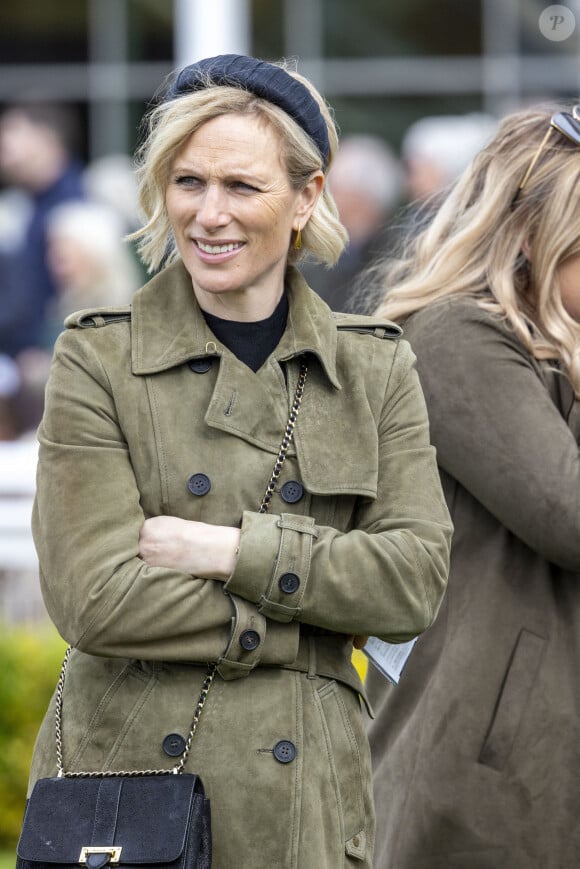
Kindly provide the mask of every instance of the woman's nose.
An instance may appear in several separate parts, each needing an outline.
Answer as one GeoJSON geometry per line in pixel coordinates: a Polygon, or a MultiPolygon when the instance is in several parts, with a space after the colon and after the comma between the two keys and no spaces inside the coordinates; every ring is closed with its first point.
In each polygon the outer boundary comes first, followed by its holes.
{"type": "Polygon", "coordinates": [[[210,228],[223,225],[228,222],[227,205],[227,197],[224,191],[218,185],[208,184],[205,189],[198,203],[197,219],[200,224],[206,228],[210,228]]]}

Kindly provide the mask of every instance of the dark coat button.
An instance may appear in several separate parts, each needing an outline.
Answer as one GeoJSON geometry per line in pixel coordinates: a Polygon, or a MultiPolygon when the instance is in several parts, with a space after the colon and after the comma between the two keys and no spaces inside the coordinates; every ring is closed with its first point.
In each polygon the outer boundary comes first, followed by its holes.
{"type": "Polygon", "coordinates": [[[282,591],[287,594],[295,593],[298,589],[300,584],[300,579],[295,573],[284,573],[279,580],[279,586],[282,591]]]}
{"type": "Polygon", "coordinates": [[[292,762],[295,759],[297,751],[295,746],[290,740],[280,740],[274,747],[273,752],[274,756],[279,762],[284,764],[292,762]]]}
{"type": "Polygon", "coordinates": [[[253,630],[246,630],[241,633],[239,642],[244,650],[249,651],[255,650],[259,645],[261,641],[259,633],[253,630]]]}
{"type": "Polygon", "coordinates": [[[300,482],[291,480],[285,483],[280,490],[281,498],[287,503],[296,503],[303,497],[304,489],[300,482]]]}
{"type": "Polygon", "coordinates": [[[187,484],[189,490],[193,495],[200,496],[206,495],[211,490],[211,482],[208,476],[202,473],[196,473],[189,478],[187,484]]]}
{"type": "Polygon", "coordinates": [[[180,734],[172,733],[165,737],[162,744],[163,750],[169,757],[178,757],[184,753],[186,746],[186,741],[180,734]]]}
{"type": "Polygon", "coordinates": [[[188,364],[190,368],[193,372],[201,374],[206,373],[211,369],[212,365],[212,359],[207,357],[198,358],[190,360],[188,364]]]}

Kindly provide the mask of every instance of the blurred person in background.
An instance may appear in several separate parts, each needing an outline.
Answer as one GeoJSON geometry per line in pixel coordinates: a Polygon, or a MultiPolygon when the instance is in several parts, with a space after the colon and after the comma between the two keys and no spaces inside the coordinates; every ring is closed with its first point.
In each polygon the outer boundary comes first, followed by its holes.
{"type": "Polygon", "coordinates": [[[115,212],[122,223],[122,233],[127,234],[135,231],[141,226],[141,219],[138,201],[138,186],[132,158],[128,155],[117,153],[113,153],[91,160],[85,168],[83,175],[83,183],[86,194],[91,200],[101,203],[115,212]]]}
{"type": "Polygon", "coordinates": [[[123,240],[124,226],[117,213],[104,205],[87,200],[68,202],[53,209],[47,219],[46,231],[48,268],[55,287],[55,296],[48,302],[44,324],[37,345],[21,351],[17,358],[25,392],[36,409],[36,425],[42,414],[44,390],[49,371],[54,343],[62,330],[67,316],[80,309],[127,304],[141,282],[141,274],[128,243],[123,240]]]}
{"type": "Polygon", "coordinates": [[[340,218],[349,235],[349,241],[337,264],[330,269],[307,261],[302,267],[303,274],[312,287],[334,311],[358,311],[354,295],[354,289],[358,275],[379,255],[383,255],[390,245],[389,224],[401,198],[403,177],[400,163],[390,146],[380,137],[368,135],[350,135],[341,140],[335,161],[329,173],[328,183],[339,212],[340,218]]]}
{"type": "Polygon", "coordinates": [[[469,113],[464,115],[432,116],[419,119],[408,128],[402,140],[401,153],[405,174],[406,199],[416,205],[426,203],[434,210],[451,184],[455,182],[474,157],[493,135],[498,123],[492,116],[482,113],[469,113]]]}
{"type": "Polygon", "coordinates": [[[78,134],[76,118],[66,106],[32,102],[9,106],[0,117],[0,175],[6,185],[25,194],[29,203],[29,214],[18,239],[10,249],[7,244],[2,247],[2,269],[0,273],[0,351],[15,356],[25,348],[38,346],[41,341],[48,304],[55,294],[55,286],[46,261],[46,223],[52,209],[65,201],[83,199],[82,166],[75,154],[78,134]]]}
{"type": "Polygon", "coordinates": [[[442,480],[455,528],[448,591],[435,624],[417,641],[399,685],[389,685],[372,665],[366,682],[377,717],[369,726],[375,774],[377,813],[377,867],[384,869],[574,869],[580,866],[580,345],[580,108],[548,106],[508,115],[486,148],[475,158],[424,232],[412,239],[406,258],[388,264],[384,300],[377,314],[399,322],[416,355],[442,480]]]}
{"type": "Polygon", "coordinates": [[[123,238],[125,227],[116,212],[96,202],[86,201],[66,203],[54,209],[47,223],[47,263],[56,288],[56,294],[49,305],[49,330],[45,344],[50,350],[63,325],[64,318],[75,311],[96,306],[114,306],[127,304],[140,283],[140,273],[133,259],[130,248],[123,238]]]}
{"type": "MultiPolygon", "coordinates": [[[[138,200],[138,186],[132,158],[125,154],[113,153],[92,160],[86,167],[82,177],[87,196],[92,200],[102,204],[115,212],[122,225],[122,236],[128,235],[136,231],[141,225],[141,216],[138,200]]],[[[125,242],[133,257],[134,266],[138,271],[141,283],[145,282],[148,276],[139,256],[136,243],[130,239],[125,242]]]]}

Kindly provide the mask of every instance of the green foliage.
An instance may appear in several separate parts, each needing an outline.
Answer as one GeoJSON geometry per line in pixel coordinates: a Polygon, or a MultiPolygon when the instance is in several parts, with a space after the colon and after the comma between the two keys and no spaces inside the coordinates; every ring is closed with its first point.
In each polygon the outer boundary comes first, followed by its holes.
{"type": "Polygon", "coordinates": [[[14,869],[15,861],[14,850],[6,853],[0,851],[0,869],[14,869]]]}
{"type": "MultiPolygon", "coordinates": [[[[37,732],[55,687],[66,646],[52,626],[42,624],[24,627],[0,625],[0,849],[14,849],[19,834],[25,801],[30,762],[37,732]]],[[[0,855],[0,869],[11,864],[1,862],[4,855],[0,855]]]]}

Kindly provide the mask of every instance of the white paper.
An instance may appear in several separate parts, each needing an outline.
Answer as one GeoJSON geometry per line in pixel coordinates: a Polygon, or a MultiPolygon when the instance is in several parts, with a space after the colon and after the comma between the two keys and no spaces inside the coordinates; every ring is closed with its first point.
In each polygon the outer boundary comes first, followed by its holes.
{"type": "Polygon", "coordinates": [[[385,642],[375,637],[370,637],[363,649],[369,659],[392,684],[398,684],[406,663],[418,638],[414,638],[409,641],[397,644],[385,642]]]}

